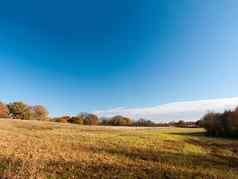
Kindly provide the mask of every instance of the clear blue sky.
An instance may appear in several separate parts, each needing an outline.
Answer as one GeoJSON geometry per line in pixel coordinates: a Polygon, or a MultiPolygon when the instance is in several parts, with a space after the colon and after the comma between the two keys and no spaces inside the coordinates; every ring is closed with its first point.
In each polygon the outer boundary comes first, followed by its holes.
{"type": "Polygon", "coordinates": [[[0,3],[0,78],[1,82],[0,93],[0,99],[6,102],[20,100],[30,104],[42,104],[46,106],[52,115],[60,115],[65,113],[76,114],[82,111],[92,111],[117,107],[139,107],[152,106],[177,101],[230,97],[238,95],[238,1],[234,0],[227,1],[183,0],[172,1],[164,0],[69,0],[65,1],[53,0],[34,1],[30,0],[8,0],[0,3]]]}

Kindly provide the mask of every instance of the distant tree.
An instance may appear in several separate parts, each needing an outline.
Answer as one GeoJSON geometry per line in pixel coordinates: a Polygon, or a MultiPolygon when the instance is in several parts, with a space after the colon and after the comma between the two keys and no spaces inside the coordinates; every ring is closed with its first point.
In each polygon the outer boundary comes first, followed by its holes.
{"type": "Polygon", "coordinates": [[[182,120],[178,121],[175,125],[177,127],[185,127],[186,123],[182,120]]]}
{"type": "Polygon", "coordinates": [[[110,125],[109,122],[110,118],[102,117],[98,120],[100,121],[100,125],[110,125]]]}
{"type": "Polygon", "coordinates": [[[49,113],[45,107],[41,105],[35,105],[37,106],[33,106],[32,109],[34,113],[34,119],[37,120],[44,121],[49,120],[49,116],[48,118],[49,113]]]}
{"type": "Polygon", "coordinates": [[[76,117],[72,117],[67,121],[74,124],[84,125],[82,124],[84,124],[84,120],[80,117],[78,116],[74,116],[76,117]]]}
{"type": "Polygon", "coordinates": [[[25,104],[26,103],[20,102],[16,102],[8,104],[8,108],[10,113],[10,116],[15,119],[27,120],[31,120],[33,116],[33,112],[32,108],[25,104]]]}
{"type": "Polygon", "coordinates": [[[220,117],[219,123],[217,122],[219,124],[218,129],[219,127],[219,131],[218,136],[229,137],[238,137],[238,113],[237,111],[231,112],[233,111],[225,111],[220,117]]]}
{"type": "Polygon", "coordinates": [[[0,102],[0,118],[9,118],[9,109],[8,109],[7,105],[3,104],[5,103],[0,102]]]}
{"type": "Polygon", "coordinates": [[[98,125],[99,124],[99,120],[97,116],[95,114],[85,113],[81,113],[81,114],[76,117],[78,117],[82,119],[85,125],[98,125]]]}
{"type": "Polygon", "coordinates": [[[143,119],[139,119],[138,121],[134,122],[134,125],[137,126],[143,126],[148,127],[155,126],[155,123],[149,120],[143,119]]]}
{"type": "Polygon", "coordinates": [[[210,112],[208,113],[203,117],[201,121],[201,125],[207,130],[207,134],[209,135],[216,136],[217,134],[217,126],[216,124],[218,119],[220,115],[221,114],[210,112]]]}
{"type": "Polygon", "coordinates": [[[201,126],[205,128],[207,132],[207,135],[211,136],[222,137],[238,137],[238,114],[237,110],[233,110],[235,111],[226,111],[223,113],[209,113],[204,116],[200,122],[201,126]]]}
{"type": "Polygon", "coordinates": [[[130,118],[122,116],[118,115],[120,116],[115,116],[109,120],[109,124],[111,125],[118,126],[129,126],[133,124],[133,122],[130,118]]]}

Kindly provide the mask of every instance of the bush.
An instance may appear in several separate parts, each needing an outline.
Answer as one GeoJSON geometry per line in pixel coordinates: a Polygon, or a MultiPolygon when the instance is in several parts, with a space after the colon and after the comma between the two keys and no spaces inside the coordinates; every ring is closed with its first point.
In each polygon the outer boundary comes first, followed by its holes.
{"type": "Polygon", "coordinates": [[[63,117],[58,117],[53,119],[54,122],[65,123],[66,123],[72,118],[69,116],[61,116],[63,117]]]}
{"type": "Polygon", "coordinates": [[[31,120],[33,117],[33,112],[32,108],[22,102],[16,102],[8,104],[8,108],[10,113],[10,116],[15,119],[27,120],[31,120]]]}
{"type": "Polygon", "coordinates": [[[9,118],[9,109],[8,109],[7,105],[3,104],[5,103],[0,102],[0,118],[9,118]]]}
{"type": "Polygon", "coordinates": [[[65,123],[69,122],[70,123],[84,125],[82,124],[89,125],[98,125],[99,123],[98,117],[96,115],[92,114],[85,113],[81,113],[80,115],[74,117],[66,116],[59,117],[52,119],[52,121],[57,122],[65,123]]]}

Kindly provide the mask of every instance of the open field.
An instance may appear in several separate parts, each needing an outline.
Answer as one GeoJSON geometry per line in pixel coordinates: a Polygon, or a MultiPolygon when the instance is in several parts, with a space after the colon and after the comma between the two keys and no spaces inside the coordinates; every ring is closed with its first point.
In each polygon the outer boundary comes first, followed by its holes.
{"type": "Polygon", "coordinates": [[[167,179],[174,178],[211,178],[238,179],[238,141],[225,139],[209,138],[203,136],[203,129],[156,128],[96,127],[91,127],[49,122],[10,120],[0,120],[0,175],[6,178],[163,178],[167,179]]]}

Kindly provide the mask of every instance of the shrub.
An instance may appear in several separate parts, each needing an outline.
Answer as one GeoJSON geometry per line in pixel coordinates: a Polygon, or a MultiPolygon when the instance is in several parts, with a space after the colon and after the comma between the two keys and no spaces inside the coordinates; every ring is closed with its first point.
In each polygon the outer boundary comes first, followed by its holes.
{"type": "Polygon", "coordinates": [[[68,121],[64,118],[58,118],[54,120],[56,121],[55,122],[63,123],[67,123],[68,121]]]}
{"type": "Polygon", "coordinates": [[[33,115],[33,111],[32,108],[22,102],[16,102],[8,104],[8,108],[10,113],[10,116],[15,119],[28,120],[32,119],[33,115]]]}
{"type": "Polygon", "coordinates": [[[67,123],[70,119],[72,117],[68,116],[61,116],[63,117],[58,117],[53,119],[54,122],[67,123]]]}
{"type": "Polygon", "coordinates": [[[8,109],[7,105],[3,104],[5,103],[0,102],[0,118],[9,118],[9,109],[8,109]]]}

